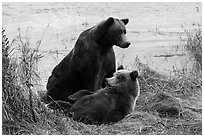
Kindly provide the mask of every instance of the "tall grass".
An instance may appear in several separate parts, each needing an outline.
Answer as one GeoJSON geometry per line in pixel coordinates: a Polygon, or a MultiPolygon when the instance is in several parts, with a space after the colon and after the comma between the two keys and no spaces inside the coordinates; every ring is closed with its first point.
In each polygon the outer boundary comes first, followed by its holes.
{"type": "MultiPolygon", "coordinates": [[[[2,134],[39,134],[43,135],[48,134],[100,134],[108,135],[123,134],[152,134],[150,135],[159,134],[182,134],[202,134],[202,112],[201,105],[202,79],[198,79],[195,75],[189,75],[181,74],[176,70],[176,77],[170,77],[161,74],[150,68],[149,66],[145,65],[137,58],[135,60],[131,65],[125,68],[139,69],[140,73],[139,79],[141,88],[141,94],[137,102],[136,111],[130,114],[120,121],[114,124],[97,126],[95,125],[86,125],[80,122],[76,122],[69,118],[59,111],[53,111],[45,107],[43,103],[41,102],[36,90],[34,88],[40,80],[38,73],[38,63],[43,56],[39,51],[39,47],[41,43],[42,39],[33,44],[30,43],[30,36],[28,35],[22,36],[22,32],[19,30],[18,36],[9,43],[4,31],[3,29],[2,42],[2,86],[3,91],[2,98],[2,134]],[[175,109],[175,114],[167,111],[162,111],[167,108],[167,107],[174,111],[175,109]]],[[[202,36],[200,31],[193,33],[187,33],[187,37],[183,41],[186,51],[193,57],[195,62],[201,66],[199,72],[202,71],[202,61],[200,58],[202,54],[202,36]]],[[[195,73],[200,76],[197,70],[195,73]]]]}
{"type": "Polygon", "coordinates": [[[2,104],[3,118],[3,134],[19,134],[29,133],[31,132],[26,130],[26,128],[28,123],[35,123],[39,122],[40,118],[40,111],[46,112],[46,107],[45,109],[36,94],[38,92],[31,89],[38,83],[39,77],[37,67],[38,62],[43,56],[38,52],[41,41],[36,42],[38,43],[32,44],[29,41],[28,33],[26,36],[22,36],[19,28],[19,33],[17,37],[13,39],[10,44],[7,38],[3,29],[2,40],[2,57],[3,63],[2,61],[3,71],[2,69],[3,74],[2,78],[3,92],[2,104]]]}
{"type": "Polygon", "coordinates": [[[37,93],[35,86],[38,85],[39,80],[38,69],[37,67],[39,62],[43,56],[39,51],[39,49],[42,39],[33,44],[30,43],[30,37],[28,34],[28,32],[23,36],[19,28],[19,34],[9,44],[9,41],[5,34],[5,30],[2,30],[2,86],[3,91],[2,96],[2,133],[7,135],[36,134],[80,134],[78,130],[81,126],[75,122],[73,122],[63,114],[60,112],[55,112],[45,107],[37,93]]]}
{"type": "Polygon", "coordinates": [[[195,73],[200,73],[201,75],[202,67],[202,29],[200,28],[198,28],[193,31],[189,31],[185,29],[186,38],[182,38],[182,40],[184,43],[184,49],[193,60],[193,71],[197,72],[195,73]]]}
{"type": "MultiPolygon", "coordinates": [[[[5,35],[3,29],[3,37],[1,38],[6,38],[6,39],[2,41],[2,49],[3,57],[2,55],[3,60],[5,60],[2,65],[3,67],[3,102],[3,125],[6,123],[7,124],[11,122],[12,123],[11,121],[20,122],[26,120],[24,121],[31,122],[37,122],[37,118],[35,113],[35,109],[34,107],[35,103],[33,97],[33,92],[31,89],[35,76],[37,76],[35,69],[36,64],[40,57],[37,52],[38,49],[33,49],[29,48],[30,44],[27,38],[28,37],[22,37],[19,31],[19,35],[9,44],[8,40],[5,35]]],[[[4,129],[7,126],[3,126],[3,130],[4,129]]],[[[8,132],[12,132],[12,130],[8,130],[8,132]]]]}

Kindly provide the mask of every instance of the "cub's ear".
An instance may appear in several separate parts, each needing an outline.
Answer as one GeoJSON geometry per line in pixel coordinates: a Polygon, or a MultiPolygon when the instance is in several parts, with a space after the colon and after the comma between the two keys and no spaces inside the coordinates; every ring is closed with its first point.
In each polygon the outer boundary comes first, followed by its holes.
{"type": "Polygon", "coordinates": [[[114,18],[112,17],[110,17],[106,20],[105,25],[107,27],[111,26],[114,22],[114,18]]]}
{"type": "Polygon", "coordinates": [[[135,70],[131,72],[130,75],[130,76],[132,80],[136,80],[136,78],[137,78],[139,74],[138,75],[138,71],[135,70]]]}
{"type": "Polygon", "coordinates": [[[121,19],[121,21],[123,21],[125,25],[129,22],[129,19],[121,19]]]}
{"type": "Polygon", "coordinates": [[[123,65],[119,65],[117,68],[117,72],[118,71],[122,69],[124,69],[123,65]]]}

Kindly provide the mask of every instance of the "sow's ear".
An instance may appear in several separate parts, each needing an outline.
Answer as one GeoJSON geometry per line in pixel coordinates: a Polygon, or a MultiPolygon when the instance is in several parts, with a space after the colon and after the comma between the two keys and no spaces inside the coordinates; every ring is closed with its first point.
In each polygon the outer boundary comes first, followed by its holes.
{"type": "Polygon", "coordinates": [[[114,18],[113,17],[109,17],[106,21],[105,23],[105,27],[107,27],[107,28],[113,24],[114,22],[114,18]]]}
{"type": "Polygon", "coordinates": [[[119,65],[117,68],[117,72],[118,71],[122,69],[124,69],[123,65],[119,65]]]}
{"type": "Polygon", "coordinates": [[[136,80],[136,79],[138,76],[138,71],[134,70],[136,71],[132,71],[130,74],[130,76],[132,80],[136,80]]]}
{"type": "Polygon", "coordinates": [[[104,34],[108,32],[106,31],[114,22],[114,18],[113,17],[109,17],[108,19],[102,21],[93,27],[93,29],[91,29],[91,31],[95,39],[98,39],[96,40],[100,39],[100,37],[104,35],[104,34]]]}
{"type": "Polygon", "coordinates": [[[125,25],[129,22],[129,19],[121,19],[121,21],[123,21],[125,25]]]}

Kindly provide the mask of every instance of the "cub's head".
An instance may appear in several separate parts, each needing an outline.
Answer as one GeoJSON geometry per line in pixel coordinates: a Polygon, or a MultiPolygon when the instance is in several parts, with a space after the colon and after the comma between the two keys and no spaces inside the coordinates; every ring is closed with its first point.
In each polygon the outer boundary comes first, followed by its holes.
{"type": "Polygon", "coordinates": [[[129,96],[130,97],[129,99],[131,100],[127,100],[131,105],[130,111],[134,111],[136,103],[137,100],[140,94],[140,87],[138,79],[138,71],[135,70],[133,71],[124,70],[123,67],[124,66],[119,66],[117,71],[114,73],[113,77],[109,78],[106,79],[106,83],[107,87],[115,87],[117,92],[123,93],[129,96]]]}
{"type": "Polygon", "coordinates": [[[114,87],[124,89],[122,90],[133,91],[133,93],[136,89],[137,85],[136,79],[137,80],[138,75],[138,71],[135,70],[133,71],[124,70],[122,67],[121,69],[117,71],[112,75],[114,76],[110,78],[106,78],[106,83],[107,87],[114,87]]]}
{"type": "Polygon", "coordinates": [[[118,19],[110,17],[109,18],[101,22],[95,26],[93,27],[94,35],[99,43],[99,44],[104,45],[114,45],[118,46],[122,48],[128,48],[131,43],[127,40],[126,35],[126,29],[125,25],[127,25],[129,21],[129,19],[118,19]]]}

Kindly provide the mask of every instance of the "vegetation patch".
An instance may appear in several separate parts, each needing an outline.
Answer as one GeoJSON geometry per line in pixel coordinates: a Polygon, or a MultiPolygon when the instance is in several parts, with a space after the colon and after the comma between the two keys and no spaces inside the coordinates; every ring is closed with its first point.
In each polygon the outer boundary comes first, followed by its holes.
{"type": "Polygon", "coordinates": [[[43,56],[38,50],[41,43],[42,39],[34,44],[29,43],[29,36],[22,36],[19,29],[19,35],[9,43],[9,41],[5,34],[5,30],[2,31],[2,104],[2,134],[7,135],[21,135],[28,134],[45,135],[50,134],[55,135],[64,134],[69,135],[74,134],[99,135],[97,134],[110,135],[114,135],[118,134],[125,135],[131,134],[148,135],[168,134],[169,135],[189,135],[202,134],[202,61],[202,32],[200,28],[192,32],[185,31],[186,37],[181,39],[184,46],[184,51],[188,53],[193,61],[194,65],[190,71],[183,71],[188,69],[174,70],[174,75],[169,76],[159,73],[148,66],[140,62],[138,58],[135,58],[135,62],[130,66],[126,66],[127,68],[138,69],[140,73],[139,80],[141,89],[141,93],[137,101],[135,111],[127,116],[122,120],[117,123],[97,126],[98,125],[86,125],[82,123],[74,121],[66,116],[60,111],[54,111],[45,107],[45,104],[41,102],[41,98],[38,96],[43,93],[34,89],[40,80],[38,73],[38,63],[43,56]]]}

